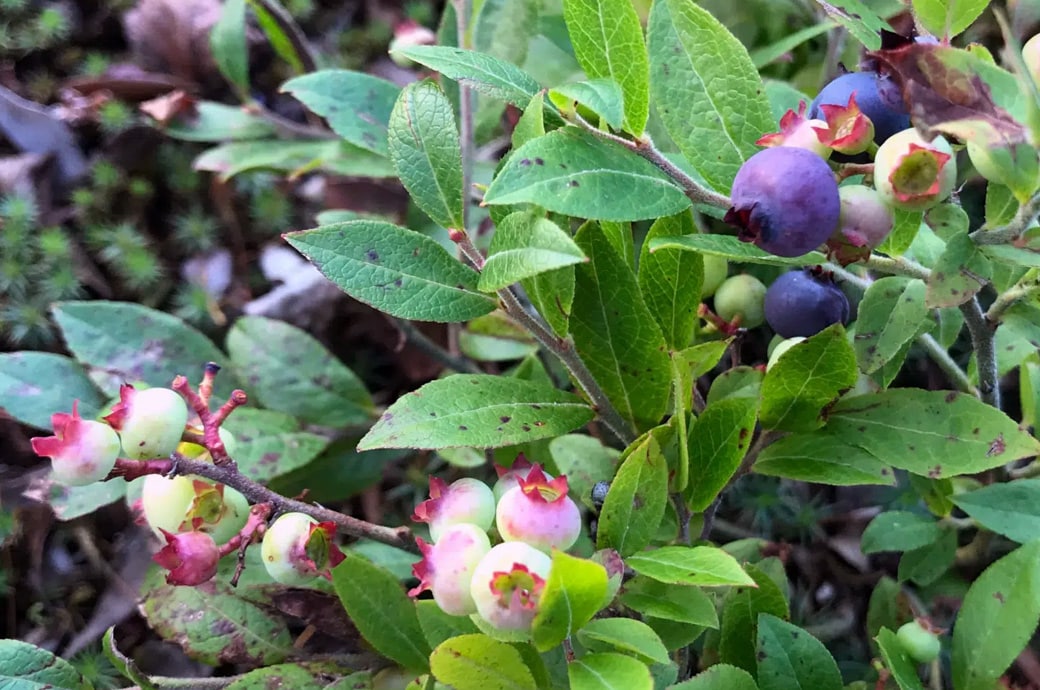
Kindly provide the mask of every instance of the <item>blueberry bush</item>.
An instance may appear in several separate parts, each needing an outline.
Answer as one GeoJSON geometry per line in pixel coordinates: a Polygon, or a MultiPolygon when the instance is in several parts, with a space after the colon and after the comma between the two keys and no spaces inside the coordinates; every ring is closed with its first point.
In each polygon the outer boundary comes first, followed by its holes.
{"type": "MultiPolygon", "coordinates": [[[[219,673],[203,687],[710,690],[944,689],[1035,688],[1033,638],[1040,616],[1040,228],[1040,37],[1029,40],[1027,4],[960,1],[696,4],[690,0],[457,0],[446,5],[436,33],[411,25],[394,40],[393,58],[423,76],[403,87],[360,71],[325,67],[277,1],[227,0],[210,36],[216,65],[242,102],[234,106],[171,93],[154,125],[170,137],[211,144],[194,166],[227,179],[262,169],[294,177],[318,172],[399,181],[414,207],[407,220],[330,210],[313,229],[285,232],[284,240],[348,296],[388,316],[440,363],[440,376],[389,400],[305,331],[272,318],[241,316],[219,346],[178,318],[128,302],[60,301],[50,308],[69,355],[28,351],[0,354],[0,405],[36,431],[31,448],[52,464],[45,497],[61,521],[125,500],[148,531],[155,556],[140,593],[140,612],[153,632],[219,673]],[[278,87],[309,111],[296,120],[268,111],[251,79],[248,36],[258,31],[294,75],[278,87]],[[403,467],[387,490],[405,511],[374,522],[337,509],[403,467]],[[745,12],[778,12],[790,26],[749,28],[745,12]],[[447,324],[447,345],[426,336],[412,322],[447,324]]],[[[0,677],[15,687],[87,687],[76,667],[27,641],[0,640],[0,677]]],[[[157,676],[121,650],[118,627],[105,635],[105,651],[128,680],[140,688],[188,687],[192,680],[157,676]]]]}

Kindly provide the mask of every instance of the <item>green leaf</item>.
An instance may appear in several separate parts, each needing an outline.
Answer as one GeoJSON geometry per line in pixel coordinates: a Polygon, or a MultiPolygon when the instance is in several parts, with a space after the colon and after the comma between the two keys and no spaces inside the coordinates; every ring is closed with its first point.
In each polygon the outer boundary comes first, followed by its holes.
{"type": "MultiPolygon", "coordinates": [[[[350,544],[347,548],[352,552],[387,570],[396,578],[401,581],[408,580],[414,576],[412,566],[422,558],[418,555],[380,542],[367,539],[361,539],[350,544]]],[[[459,625],[467,629],[462,632],[471,632],[470,625],[459,625]]],[[[468,619],[464,619],[463,623],[469,623],[468,619]]]]}
{"type": "Polygon", "coordinates": [[[754,429],[758,406],[758,399],[738,397],[725,399],[709,404],[691,426],[688,436],[690,465],[689,470],[689,481],[684,496],[691,511],[698,512],[705,510],[714,500],[733,475],[749,448],[754,429]]]}
{"type": "Polygon", "coordinates": [[[952,676],[956,690],[991,690],[997,680],[1018,656],[1034,633],[1040,613],[1040,541],[1031,541],[993,563],[973,583],[965,596],[954,628],[952,646],[952,676]]]}
{"type": "Polygon", "coordinates": [[[601,564],[585,559],[575,557],[554,549],[552,556],[552,566],[539,603],[539,609],[534,618],[532,630],[533,642],[538,651],[545,652],[555,647],[591,620],[601,607],[607,594],[607,571],[601,564]]]}
{"type": "Polygon", "coordinates": [[[66,486],[56,482],[50,485],[47,496],[47,502],[59,520],[66,521],[89,514],[101,507],[112,503],[123,498],[126,494],[127,484],[124,479],[118,478],[108,481],[95,483],[83,486],[66,486]]]}
{"type": "Polygon", "coordinates": [[[936,539],[930,543],[912,550],[906,551],[900,559],[897,575],[900,581],[910,580],[919,586],[926,587],[934,583],[948,571],[955,564],[958,542],[956,529],[950,527],[941,527],[936,539]]]}
{"type": "Polygon", "coordinates": [[[883,461],[916,474],[939,478],[980,472],[1040,453],[1040,442],[1033,438],[1002,412],[969,395],[951,392],[914,389],[892,389],[886,391],[847,398],[838,402],[831,411],[827,431],[862,448],[883,461]]]}
{"type": "Polygon", "coordinates": [[[890,30],[890,25],[886,22],[870,7],[859,0],[831,0],[821,5],[830,17],[839,23],[857,40],[869,50],[877,50],[881,48],[880,30],[890,30]]]}
{"type": "Polygon", "coordinates": [[[229,0],[223,4],[219,18],[212,28],[210,36],[210,47],[214,61],[221,73],[236,90],[240,98],[248,97],[250,87],[248,49],[246,35],[246,0],[229,0]]]}
{"type": "Polygon", "coordinates": [[[433,599],[415,601],[417,616],[422,629],[430,646],[434,648],[451,638],[463,635],[480,633],[478,629],[469,616],[457,616],[445,613],[433,599]]]}
{"type": "Polygon", "coordinates": [[[495,310],[494,300],[476,291],[479,276],[476,272],[460,263],[439,244],[428,236],[382,221],[358,220],[287,234],[285,239],[311,261],[331,280],[352,297],[394,316],[421,321],[452,322],[465,321],[495,310]]]}
{"type": "Polygon", "coordinates": [[[569,322],[575,291],[575,270],[573,266],[568,266],[531,277],[522,281],[522,285],[532,303],[557,335],[564,337],[569,333],[569,322]]]}
{"type": "Polygon", "coordinates": [[[840,672],[834,659],[821,642],[806,631],[767,613],[760,613],[758,619],[757,645],[758,653],[758,681],[760,690],[842,690],[843,686],[840,672]]]}
{"type": "Polygon", "coordinates": [[[897,629],[903,624],[914,618],[909,597],[898,582],[886,575],[881,577],[871,593],[866,614],[866,627],[867,635],[871,637],[877,636],[883,628],[897,629]]]}
{"type": "Polygon", "coordinates": [[[546,134],[545,123],[544,93],[538,92],[524,109],[512,132],[511,141],[513,149],[517,149],[529,141],[546,134]]]}
{"type": "Polygon", "coordinates": [[[668,468],[666,460],[657,441],[652,434],[646,434],[625,452],[621,466],[613,479],[600,513],[597,531],[597,548],[614,548],[623,557],[639,552],[649,544],[661,523],[667,501],[668,468]]]}
{"type": "Polygon", "coordinates": [[[665,412],[669,395],[671,366],[664,339],[650,311],[642,299],[636,277],[626,262],[612,247],[603,231],[595,224],[587,224],[577,233],[576,242],[591,261],[576,267],[576,288],[570,324],[576,348],[591,372],[623,417],[635,426],[642,429],[657,423],[665,412]]]}
{"type": "Polygon", "coordinates": [[[169,123],[160,126],[165,135],[184,141],[210,142],[217,143],[232,141],[256,139],[268,139],[277,135],[277,129],[269,122],[240,106],[233,106],[211,101],[200,101],[195,104],[194,113],[179,116],[169,123]]]}
{"type": "Polygon", "coordinates": [[[393,51],[423,65],[484,95],[510,103],[523,109],[542,88],[536,80],[518,67],[506,61],[484,53],[447,46],[415,46],[393,51]]]}
{"type": "Polygon", "coordinates": [[[754,565],[747,565],[747,571],[756,586],[750,587],[739,587],[728,592],[722,602],[719,644],[719,657],[722,662],[735,665],[750,673],[757,670],[756,648],[759,614],[767,613],[786,618],[789,614],[788,603],[778,584],[763,571],[754,565]]]}
{"type": "Polygon", "coordinates": [[[896,486],[896,479],[892,468],[865,450],[838,436],[823,433],[790,434],[766,447],[759,455],[754,465],[754,471],[760,474],[810,482],[842,486],[868,484],[896,486]]]}
{"type": "Polygon", "coordinates": [[[656,109],[669,134],[689,162],[714,189],[727,193],[740,166],[760,149],[754,143],[763,133],[775,130],[775,124],[762,82],[744,46],[706,9],[685,0],[662,0],[653,4],[648,21],[648,43],[652,78],[651,93],[656,109]]]}
{"type": "Polygon", "coordinates": [[[497,224],[490,246],[487,259],[482,270],[478,286],[483,292],[493,292],[541,273],[587,261],[585,256],[571,237],[552,221],[528,211],[516,211],[497,224]]]}
{"type": "Polygon", "coordinates": [[[388,465],[401,459],[405,453],[399,450],[383,450],[360,453],[355,450],[360,435],[350,435],[337,438],[326,446],[324,451],[304,466],[273,479],[267,487],[285,496],[295,496],[306,490],[308,499],[318,503],[328,504],[350,498],[379,483],[383,478],[388,465]]]}
{"type": "Polygon", "coordinates": [[[248,392],[262,407],[287,413],[307,422],[321,426],[340,427],[365,423],[372,419],[374,405],[362,381],[319,342],[304,331],[281,321],[255,316],[246,316],[237,320],[228,335],[227,348],[233,365],[244,380],[249,382],[248,392]]]}
{"type": "Polygon", "coordinates": [[[536,690],[537,686],[533,676],[518,650],[506,643],[497,641],[481,634],[468,634],[446,640],[434,650],[430,658],[431,671],[438,680],[451,686],[457,690],[536,690]]]}
{"type": "Polygon", "coordinates": [[[624,98],[621,88],[615,80],[608,78],[603,78],[571,83],[551,89],[548,94],[550,101],[562,112],[570,114],[579,105],[589,109],[598,116],[612,129],[621,129],[624,118],[624,98]]]}
{"type": "Polygon", "coordinates": [[[277,0],[247,0],[256,15],[258,24],[277,54],[297,73],[315,70],[316,60],[309,47],[306,38],[290,12],[277,0]]]}
{"type": "Polygon", "coordinates": [[[293,418],[279,412],[249,408],[237,410],[223,425],[236,437],[234,457],[240,472],[255,481],[265,482],[305,466],[320,455],[330,443],[328,438],[300,430],[299,423],[293,418]]]}
{"type": "Polygon", "coordinates": [[[698,588],[664,583],[644,576],[638,576],[624,584],[620,600],[622,604],[646,616],[684,623],[694,624],[710,628],[718,628],[719,622],[714,603],[710,596],[698,588]]]}
{"type": "Polygon", "coordinates": [[[917,664],[909,656],[894,632],[887,628],[882,628],[877,635],[876,640],[885,664],[901,690],[925,690],[917,673],[917,664]]]}
{"type": "Polygon", "coordinates": [[[946,248],[934,266],[927,285],[926,302],[927,307],[953,307],[967,302],[985,286],[991,273],[991,265],[989,260],[969,237],[967,231],[955,235],[948,240],[946,248]]]}
{"type": "Polygon", "coordinates": [[[592,419],[593,411],[576,396],[543,384],[491,375],[468,375],[460,374],[432,381],[396,401],[358,444],[359,450],[382,448],[414,448],[433,449],[449,447],[495,448],[557,436],[582,426],[592,419]]]}
{"type": "Polygon", "coordinates": [[[8,690],[77,690],[84,687],[89,687],[81,674],[70,663],[50,652],[23,641],[12,639],[2,639],[0,643],[0,686],[8,690]]]}
{"type": "MultiPolygon", "coordinates": [[[[174,316],[133,303],[94,300],[56,303],[52,308],[53,317],[61,330],[66,345],[76,359],[90,371],[92,380],[109,396],[116,396],[123,382],[142,382],[154,387],[169,387],[176,376],[183,375],[191,381],[199,381],[207,362],[228,365],[228,358],[203,335],[174,316]]],[[[215,379],[214,394],[217,399],[225,398],[240,385],[232,372],[226,369],[215,379]]]]}
{"type": "Polygon", "coordinates": [[[746,671],[737,667],[725,664],[716,664],[684,682],[669,686],[667,690],[759,690],[753,677],[746,671]]]}
{"type": "Polygon", "coordinates": [[[909,551],[934,542],[940,535],[940,526],[933,517],[902,511],[886,511],[874,518],[864,531],[861,540],[861,550],[865,555],[884,551],[909,551]]]}
{"type": "Polygon", "coordinates": [[[350,143],[379,155],[388,156],[388,124],[395,104],[401,92],[400,88],[390,82],[364,73],[347,70],[331,69],[317,71],[294,78],[284,83],[279,90],[289,93],[314,113],[325,118],[333,131],[350,143]]]}
{"type": "Polygon", "coordinates": [[[591,490],[597,482],[607,480],[615,476],[620,454],[617,450],[604,445],[599,439],[586,435],[568,434],[553,439],[549,444],[549,451],[559,473],[567,476],[571,495],[591,508],[591,490]]]}
{"type": "Polygon", "coordinates": [[[683,191],[668,176],[647,160],[617,144],[603,139],[576,127],[564,127],[527,142],[510,155],[486,192],[484,203],[501,205],[528,202],[565,215],[598,220],[632,221],[674,214],[689,207],[690,202],[683,191]]]}
{"type": "Polygon", "coordinates": [[[350,668],[330,661],[318,662],[304,662],[297,661],[253,670],[238,677],[232,682],[225,686],[225,690],[266,690],[277,687],[292,688],[299,690],[330,690],[341,689],[371,690],[372,686],[371,674],[367,672],[355,672],[350,668]]]}
{"type": "Polygon", "coordinates": [[[220,576],[198,587],[169,585],[165,583],[165,570],[153,565],[146,576],[141,591],[141,611],[151,628],[164,639],[177,642],[191,658],[211,666],[223,664],[277,664],[293,653],[292,640],[285,618],[273,612],[273,604],[255,588],[249,588],[248,597],[242,587],[236,589],[220,576]]]}
{"type": "Polygon", "coordinates": [[[644,241],[640,254],[638,282],[641,293],[648,307],[661,329],[667,344],[670,348],[679,350],[688,347],[695,330],[704,274],[703,260],[699,254],[671,249],[659,249],[651,253],[649,242],[657,237],[690,235],[696,232],[692,216],[688,211],[676,215],[660,218],[653,223],[644,241]]]}
{"type": "Polygon", "coordinates": [[[563,0],[564,15],[576,58],[589,78],[611,78],[619,85],[623,95],[626,131],[637,136],[641,135],[648,119],[649,107],[649,64],[640,21],[635,8],[629,0],[563,0]]]}
{"type": "Polygon", "coordinates": [[[677,249],[721,256],[738,263],[749,263],[784,266],[805,266],[818,264],[826,261],[825,255],[814,251],[799,257],[780,257],[769,254],[752,244],[740,241],[737,237],[727,235],[705,234],[689,234],[676,237],[656,237],[648,239],[651,253],[667,249],[677,249]]]}
{"type": "Polygon", "coordinates": [[[727,370],[713,380],[706,399],[708,405],[730,397],[751,398],[759,399],[761,384],[765,374],[758,369],[744,364],[727,370]]]}
{"type": "Polygon", "coordinates": [[[345,560],[332,570],[332,579],[335,590],[348,614],[365,640],[380,653],[412,671],[421,672],[429,670],[430,649],[419,623],[414,604],[391,573],[360,556],[347,553],[345,560]]]}
{"type": "Polygon", "coordinates": [[[1040,536],[1040,479],[1033,478],[993,484],[969,492],[956,494],[950,498],[954,504],[986,528],[1020,543],[1026,543],[1040,536]]]}
{"type": "Polygon", "coordinates": [[[539,16],[540,3],[530,0],[484,0],[480,5],[473,23],[473,45],[476,50],[489,54],[515,65],[522,65],[528,53],[530,40],[539,30],[539,16]]]}
{"type": "Polygon", "coordinates": [[[916,20],[928,31],[939,38],[952,38],[967,29],[982,13],[991,4],[986,0],[913,0],[913,9],[916,20]]]}
{"type": "Polygon", "coordinates": [[[859,307],[854,344],[860,367],[864,373],[872,373],[878,370],[894,357],[904,345],[915,337],[927,313],[927,307],[925,302],[926,286],[921,280],[890,275],[873,282],[867,290],[859,307]]]}
{"type": "Polygon", "coordinates": [[[856,356],[843,327],[838,323],[791,347],[766,373],[761,390],[762,401],[760,415],[763,426],[768,429],[799,432],[810,431],[824,425],[820,413],[841,394],[855,385],[857,380],[856,356]]]}
{"type": "Polygon", "coordinates": [[[993,228],[1005,225],[1013,219],[1018,209],[1019,205],[1013,193],[1007,186],[988,181],[986,189],[985,208],[986,226],[993,228]]]}
{"type": "MultiPolygon", "coordinates": [[[[693,387],[701,376],[712,370],[721,360],[731,343],[731,339],[704,342],[687,348],[673,355],[682,377],[682,390],[692,391],[693,387]]],[[[687,409],[692,408],[689,401],[683,406],[687,409]]]]}
{"type": "MultiPolygon", "coordinates": [[[[117,648],[114,637],[115,625],[106,630],[101,643],[103,653],[116,670],[127,679],[136,684],[140,690],[157,690],[156,686],[150,681],[147,675],[140,671],[134,660],[128,657],[117,648]]],[[[2,652],[0,652],[0,658],[2,658],[2,652]]]]}
{"type": "Polygon", "coordinates": [[[321,170],[341,175],[374,178],[387,178],[395,176],[394,168],[387,159],[340,140],[311,140],[289,141],[275,140],[239,141],[208,149],[194,161],[195,170],[219,173],[221,180],[225,182],[242,173],[258,170],[269,170],[294,175],[321,170]]]}
{"type": "Polygon", "coordinates": [[[567,664],[570,690],[650,690],[654,687],[649,668],[643,663],[629,656],[613,653],[588,654],[567,664]]]}
{"type": "Polygon", "coordinates": [[[906,252],[912,244],[921,226],[923,214],[919,212],[913,212],[895,209],[894,213],[895,219],[894,228],[879,246],[877,250],[890,256],[899,256],[906,252]]]}
{"type": "MultiPolygon", "coordinates": [[[[831,21],[822,21],[789,34],[771,44],[752,51],[750,56],[756,69],[760,69],[779,59],[807,41],[834,28],[836,24],[831,21]]],[[[789,109],[797,110],[797,98],[789,109]]],[[[775,119],[778,119],[786,112],[787,108],[783,109],[775,119]]],[[[767,91],[770,84],[767,83],[767,91]]]]}
{"type": "Polygon", "coordinates": [[[665,583],[704,586],[749,585],[754,587],[754,582],[733,557],[721,549],[710,546],[687,547],[683,546],[665,546],[656,549],[631,555],[626,560],[626,564],[638,573],[665,583]]]}
{"type": "Polygon", "coordinates": [[[422,81],[411,84],[403,89],[391,113],[388,129],[388,148],[390,158],[411,198],[433,221],[446,228],[463,229],[463,213],[464,195],[459,133],[455,121],[452,105],[439,87],[431,81],[422,81]]]}
{"type": "Polygon", "coordinates": [[[648,664],[655,663],[666,664],[670,662],[668,651],[652,628],[640,621],[628,618],[601,618],[590,622],[578,632],[578,639],[585,647],[594,652],[615,650],[632,656],[648,664]]]}
{"type": "Polygon", "coordinates": [[[105,401],[92,383],[81,365],[68,357],[50,353],[24,351],[0,354],[0,407],[14,419],[40,429],[51,430],[51,415],[56,412],[71,410],[72,401],[78,401],[78,413],[85,419],[92,419],[98,414],[105,401]]]}

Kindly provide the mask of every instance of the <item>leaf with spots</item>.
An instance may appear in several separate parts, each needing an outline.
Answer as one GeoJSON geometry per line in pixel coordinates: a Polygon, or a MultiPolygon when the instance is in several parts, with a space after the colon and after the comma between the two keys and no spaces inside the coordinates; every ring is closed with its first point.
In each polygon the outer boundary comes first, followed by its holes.
{"type": "Polygon", "coordinates": [[[927,314],[926,297],[926,287],[923,281],[897,276],[889,276],[873,282],[867,290],[859,307],[854,346],[860,368],[864,373],[872,373],[880,369],[897,355],[905,344],[914,338],[927,314]]]}
{"type": "Polygon", "coordinates": [[[299,661],[256,669],[238,677],[230,684],[225,686],[224,690],[269,690],[273,688],[292,688],[297,690],[372,690],[372,675],[366,671],[357,672],[349,667],[330,661],[309,662],[299,661]]]}
{"type": "Polygon", "coordinates": [[[554,88],[548,92],[549,100],[568,116],[577,111],[595,123],[599,117],[612,129],[621,129],[624,116],[624,97],[618,83],[609,77],[571,83],[554,88]],[[586,108],[594,116],[590,118],[588,112],[581,113],[580,107],[586,108]]]}
{"type": "Polygon", "coordinates": [[[949,239],[945,249],[938,259],[927,282],[926,305],[931,308],[938,307],[953,307],[965,303],[977,294],[988,282],[991,275],[991,262],[968,235],[967,231],[957,234],[949,239]]]}
{"type": "Polygon", "coordinates": [[[728,29],[705,9],[687,0],[660,0],[652,6],[648,22],[648,43],[651,71],[651,97],[668,133],[689,162],[713,188],[721,192],[728,192],[739,167],[760,149],[754,144],[762,134],[776,129],[762,81],[743,45],[728,29]]]}
{"type": "Polygon", "coordinates": [[[648,119],[649,107],[649,63],[640,20],[635,8],[629,0],[563,0],[563,13],[576,58],[590,79],[611,78],[620,86],[623,97],[625,131],[637,136],[641,135],[648,119]]]}
{"type": "Polygon", "coordinates": [[[334,428],[362,424],[372,420],[374,404],[362,381],[319,342],[305,331],[281,321],[255,316],[246,316],[237,320],[228,335],[226,345],[234,367],[244,382],[251,400],[268,409],[284,412],[308,423],[334,428]]]}
{"type": "Polygon", "coordinates": [[[538,687],[531,672],[518,649],[504,642],[496,641],[483,634],[468,634],[451,638],[440,644],[430,656],[430,665],[433,675],[441,682],[450,685],[457,690],[534,690],[538,687]]]}
{"type": "Polygon", "coordinates": [[[643,430],[657,424],[665,412],[670,392],[671,366],[666,343],[658,325],[643,299],[634,273],[597,224],[588,223],[578,231],[575,240],[590,261],[576,267],[576,287],[570,323],[576,349],[600,385],[623,417],[637,428],[643,430]]]}
{"type": "Polygon", "coordinates": [[[402,90],[392,83],[365,73],[338,69],[329,69],[314,72],[294,78],[284,83],[279,90],[289,93],[314,113],[325,118],[333,131],[350,143],[379,155],[388,156],[388,125],[393,107],[402,90]]]}
{"type": "Polygon", "coordinates": [[[754,471],[759,474],[809,482],[841,486],[851,486],[868,484],[896,486],[896,477],[892,468],[865,450],[838,436],[821,432],[817,433],[790,434],[767,446],[761,451],[754,465],[754,471]]]}
{"type": "Polygon", "coordinates": [[[463,177],[459,134],[451,104],[441,89],[432,81],[421,81],[409,85],[401,92],[390,116],[388,131],[389,156],[404,186],[410,194],[412,199],[433,221],[446,228],[463,229],[463,177]]]}
{"type": "Polygon", "coordinates": [[[564,127],[527,142],[509,156],[486,192],[484,200],[489,205],[503,205],[529,202],[558,213],[581,218],[624,222],[653,218],[676,213],[689,207],[691,203],[680,187],[658,168],[634,152],[576,127],[564,127]]]}
{"type": "Polygon", "coordinates": [[[293,654],[292,638],[285,620],[274,614],[269,601],[266,606],[259,588],[250,588],[248,599],[224,578],[218,577],[194,587],[165,584],[165,570],[152,565],[141,587],[141,611],[150,626],[163,640],[180,645],[191,658],[210,666],[226,664],[257,666],[276,664],[293,654]]]}
{"type": "Polygon", "coordinates": [[[1034,540],[1018,548],[989,566],[972,584],[964,598],[954,628],[952,644],[952,676],[956,690],[991,690],[997,680],[1018,656],[1032,637],[1040,617],[1040,540],[1034,540]]]}
{"type": "Polygon", "coordinates": [[[841,690],[843,686],[841,675],[835,660],[823,644],[805,630],[767,613],[760,613],[758,619],[757,647],[758,669],[758,683],[760,690],[841,690]]]}
{"type": "Polygon", "coordinates": [[[831,409],[825,431],[865,450],[882,462],[916,474],[938,478],[977,473],[1037,454],[1040,450],[1040,443],[1004,413],[969,395],[947,391],[928,391],[908,388],[890,390],[842,399],[831,409]]]}
{"type": "Polygon", "coordinates": [[[621,466],[612,481],[600,513],[597,531],[597,548],[614,548],[624,557],[642,550],[648,545],[657,531],[663,517],[668,497],[668,466],[659,444],[652,434],[645,434],[623,454],[621,466]]]}
{"type": "Polygon", "coordinates": [[[532,642],[541,653],[551,650],[587,624],[603,605],[607,592],[608,576],[604,566],[591,560],[575,557],[554,549],[552,556],[552,566],[539,603],[539,609],[534,618],[532,629],[532,642]]]}
{"type": "Polygon", "coordinates": [[[698,512],[705,510],[715,499],[736,471],[750,446],[758,409],[758,399],[749,397],[732,397],[709,404],[691,426],[688,434],[689,456],[689,482],[683,495],[691,510],[698,512]]]}
{"type": "Polygon", "coordinates": [[[495,301],[477,291],[478,274],[458,261],[442,246],[428,236],[383,221],[355,220],[287,234],[285,239],[312,262],[336,285],[356,299],[393,316],[421,321],[460,322],[494,311],[495,301]]]}
{"type": "Polygon", "coordinates": [[[51,652],[26,642],[13,639],[2,639],[0,643],[0,686],[9,690],[71,690],[89,687],[80,672],[70,663],[51,652]]]}
{"type": "Polygon", "coordinates": [[[683,212],[677,215],[661,218],[654,222],[647,234],[640,253],[638,280],[641,293],[647,305],[661,329],[669,348],[680,350],[689,346],[695,331],[704,273],[703,260],[700,254],[665,248],[650,252],[650,242],[658,237],[691,235],[697,232],[690,212],[683,212]]]}
{"type": "Polygon", "coordinates": [[[240,408],[224,422],[224,427],[234,435],[236,440],[233,456],[240,472],[255,481],[265,482],[305,466],[320,455],[330,443],[328,438],[300,430],[300,423],[292,417],[276,411],[251,408],[240,408]]]}
{"type": "Polygon", "coordinates": [[[78,411],[82,418],[89,419],[95,417],[101,409],[104,401],[80,364],[68,357],[50,353],[24,351],[0,354],[0,408],[16,420],[39,429],[51,431],[51,415],[57,412],[70,412],[73,400],[78,401],[78,411]]]}
{"type": "Polygon", "coordinates": [[[396,401],[358,444],[359,451],[380,448],[409,448],[432,449],[456,447],[494,448],[558,436],[584,425],[593,418],[593,410],[577,396],[546,384],[488,375],[459,374],[432,381],[396,401]]]}
{"type": "MultiPolygon", "coordinates": [[[[176,376],[183,375],[190,381],[200,381],[205,365],[210,361],[226,367],[230,360],[209,339],[174,316],[133,303],[95,300],[55,303],[53,314],[67,346],[77,361],[86,367],[95,383],[109,396],[116,396],[123,382],[144,382],[150,386],[169,387],[176,376]]],[[[217,399],[225,398],[240,385],[232,371],[226,369],[215,379],[214,394],[217,399]]]]}
{"type": "Polygon", "coordinates": [[[857,380],[856,356],[844,328],[838,323],[791,347],[767,372],[761,387],[761,421],[765,428],[796,432],[810,431],[824,425],[820,413],[843,392],[853,387],[857,380]]]}
{"type": "Polygon", "coordinates": [[[745,567],[753,586],[741,586],[730,590],[722,600],[720,612],[721,624],[718,648],[721,661],[741,668],[750,673],[755,673],[757,664],[755,652],[759,614],[766,613],[785,618],[789,616],[789,606],[784,593],[776,582],[757,566],[750,564],[745,567]]]}

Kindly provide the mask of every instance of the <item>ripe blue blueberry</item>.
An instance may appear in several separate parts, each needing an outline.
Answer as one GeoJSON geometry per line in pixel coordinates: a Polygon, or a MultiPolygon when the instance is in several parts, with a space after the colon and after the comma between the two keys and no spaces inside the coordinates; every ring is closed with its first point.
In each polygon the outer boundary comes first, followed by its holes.
{"type": "Polygon", "coordinates": [[[849,320],[850,306],[846,297],[829,276],[818,270],[805,269],[789,272],[781,276],[768,288],[765,299],[765,319],[775,332],[784,338],[811,337],[834,323],[845,323],[849,320]]]}
{"type": "Polygon", "coordinates": [[[831,105],[844,106],[848,104],[849,96],[854,93],[856,102],[862,112],[870,119],[874,126],[874,141],[879,145],[892,135],[909,127],[910,118],[897,85],[894,81],[871,71],[851,72],[839,76],[823,87],[810,106],[808,118],[824,118],[820,105],[831,105]]]}
{"type": "Polygon", "coordinates": [[[790,257],[799,256],[815,249],[824,242],[837,227],[840,210],[838,187],[830,167],[821,157],[806,149],[791,147],[777,147],[763,150],[755,154],[743,164],[734,179],[731,195],[733,205],[726,213],[724,221],[738,228],[740,240],[754,243],[762,249],[777,256],[790,257]]]}

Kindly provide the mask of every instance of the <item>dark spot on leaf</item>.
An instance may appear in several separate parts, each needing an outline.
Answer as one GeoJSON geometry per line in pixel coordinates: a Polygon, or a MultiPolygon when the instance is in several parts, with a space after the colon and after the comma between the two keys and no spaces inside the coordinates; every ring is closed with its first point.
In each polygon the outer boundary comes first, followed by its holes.
{"type": "Polygon", "coordinates": [[[543,166],[544,164],[544,160],[540,158],[535,158],[534,161],[536,165],[543,166]]]}
{"type": "Polygon", "coordinates": [[[532,424],[537,427],[541,427],[545,425],[547,423],[543,421],[536,421],[532,424]]]}
{"type": "Polygon", "coordinates": [[[994,591],[993,597],[999,601],[1002,605],[1006,603],[1006,601],[1004,595],[999,591],[995,592],[994,591]]]}
{"type": "Polygon", "coordinates": [[[378,253],[374,250],[367,250],[366,256],[370,261],[374,262],[378,261],[379,257],[378,253]]]}
{"type": "Polygon", "coordinates": [[[568,186],[573,188],[576,187],[580,186],[579,182],[576,180],[571,180],[568,184],[568,186]]]}
{"type": "Polygon", "coordinates": [[[523,424],[521,428],[525,432],[530,432],[531,430],[531,426],[527,424],[523,424]]]}
{"type": "Polygon", "coordinates": [[[980,431],[980,428],[977,427],[972,430],[972,434],[975,435],[979,435],[980,431]]]}
{"type": "Polygon", "coordinates": [[[931,478],[938,478],[942,475],[942,470],[941,465],[937,465],[929,470],[928,475],[931,478]]]}
{"type": "Polygon", "coordinates": [[[525,158],[520,161],[520,165],[525,166],[530,166],[532,162],[531,161],[530,159],[525,158]]]}
{"type": "Polygon", "coordinates": [[[468,427],[463,425],[461,425],[457,428],[461,431],[467,431],[468,429],[468,427]]]}
{"type": "Polygon", "coordinates": [[[507,423],[511,420],[511,416],[501,416],[499,420],[503,423],[507,423]]]}
{"type": "Polygon", "coordinates": [[[986,454],[987,458],[1004,453],[1006,449],[1006,444],[1002,433],[998,437],[991,442],[986,454]]]}
{"type": "Polygon", "coordinates": [[[761,661],[765,660],[767,658],[767,654],[762,650],[759,650],[756,655],[758,660],[761,661]]]}
{"type": "Polygon", "coordinates": [[[957,393],[952,391],[945,396],[945,402],[950,403],[954,402],[957,398],[957,393]]]}

